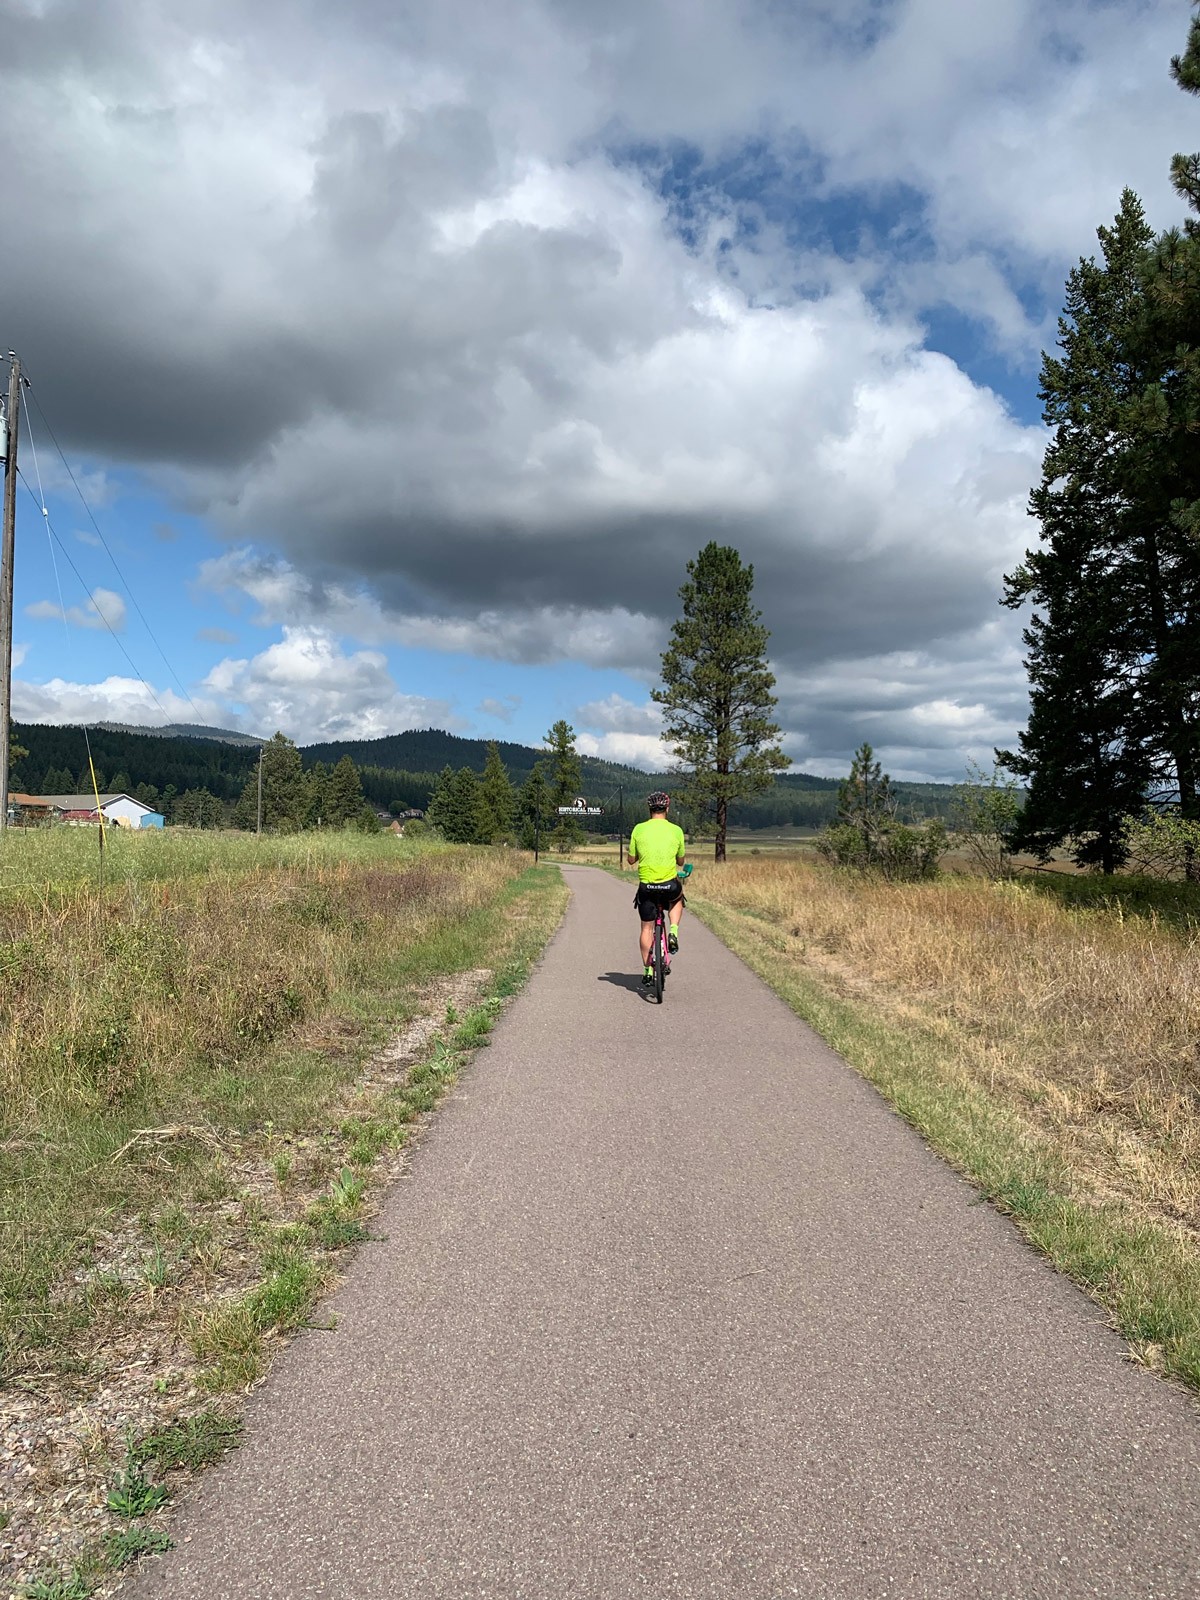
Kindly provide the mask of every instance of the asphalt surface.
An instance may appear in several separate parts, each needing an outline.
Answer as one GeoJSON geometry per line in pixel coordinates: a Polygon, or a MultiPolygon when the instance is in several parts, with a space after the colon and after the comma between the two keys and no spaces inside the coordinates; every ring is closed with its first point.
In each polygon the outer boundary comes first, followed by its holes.
{"type": "Polygon", "coordinates": [[[380,1219],[386,1240],[366,1248],[333,1301],[337,1330],[299,1337],[250,1406],[246,1444],[198,1485],[176,1523],[177,1551],[146,1566],[129,1587],[136,1600],[294,1597],[549,1600],[973,1597],[1195,1600],[1200,1593],[1200,1410],[1187,1395],[1139,1370],[1090,1304],[1043,1262],[715,938],[689,918],[663,1007],[636,993],[636,923],[628,888],[591,869],[567,869],[574,900],[536,975],[434,1120],[380,1219]]]}

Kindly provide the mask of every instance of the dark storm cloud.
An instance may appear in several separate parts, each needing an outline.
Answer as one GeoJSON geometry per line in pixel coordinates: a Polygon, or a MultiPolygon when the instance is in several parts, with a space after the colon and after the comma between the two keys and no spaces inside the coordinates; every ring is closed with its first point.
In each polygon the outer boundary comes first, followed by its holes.
{"type": "Polygon", "coordinates": [[[0,96],[21,136],[21,160],[6,165],[6,326],[61,437],[74,451],[151,470],[157,483],[231,539],[282,551],[291,577],[273,591],[313,628],[339,608],[381,637],[414,638],[526,661],[573,655],[652,673],[657,649],[640,615],[666,625],[687,559],[712,537],[752,559],[781,674],[827,676],[788,704],[789,724],[822,751],[861,718],[886,712],[926,749],[955,730],[954,701],[978,687],[996,721],[1020,702],[1019,672],[994,618],[1000,575],[1027,541],[1023,504],[1041,441],[947,361],[922,350],[921,295],[986,322],[1028,361],[1038,338],[1012,273],[1059,276],[1128,179],[1160,192],[1182,114],[1157,83],[1183,28],[1172,0],[1102,7],[1066,0],[1050,19],[1033,1],[924,0],[808,6],[640,3],[391,4],[213,0],[1,0],[0,96]],[[721,189],[722,160],[750,147],[765,150],[782,186],[812,184],[848,197],[891,184],[919,197],[931,241],[929,267],[809,251],[748,196],[721,189]],[[689,236],[679,237],[657,173],[629,154],[684,141],[707,158],[703,191],[688,196],[689,236]],[[924,651],[934,664],[908,682],[894,656],[924,651]],[[893,680],[854,663],[892,661],[893,680]],[[1072,41],[1077,65],[1065,64],[1054,38],[1072,41]]]}

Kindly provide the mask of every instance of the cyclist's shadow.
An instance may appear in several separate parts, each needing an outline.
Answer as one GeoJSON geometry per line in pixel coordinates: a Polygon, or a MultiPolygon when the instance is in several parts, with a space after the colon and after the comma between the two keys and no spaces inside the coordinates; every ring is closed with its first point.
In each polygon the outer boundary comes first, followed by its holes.
{"type": "Polygon", "coordinates": [[[641,975],[632,975],[627,973],[609,972],[598,975],[597,981],[607,983],[641,995],[644,991],[641,975]]]}

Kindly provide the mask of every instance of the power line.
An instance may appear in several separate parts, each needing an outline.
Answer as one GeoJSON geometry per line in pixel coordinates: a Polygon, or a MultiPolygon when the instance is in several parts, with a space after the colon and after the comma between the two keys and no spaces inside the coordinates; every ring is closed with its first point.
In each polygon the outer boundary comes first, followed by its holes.
{"type": "MultiPolygon", "coordinates": [[[[55,529],[47,511],[23,472],[18,468],[18,475],[30,496],[41,511],[48,531],[64,556],[97,614],[129,665],[132,672],[145,689],[166,720],[170,720],[169,714],[150,685],[140,672],[132,657],[100,608],[93,599],[87,583],[80,572],[68,548],[55,529]]],[[[60,586],[60,607],[65,621],[66,614],[63,606],[60,586]]]]}
{"type": "MultiPolygon", "coordinates": [[[[69,628],[59,566],[55,549],[55,538],[50,523],[41,477],[36,445],[32,429],[28,428],[30,444],[38,487],[38,499],[45,528],[65,637],[69,644],[69,628]]],[[[100,804],[98,782],[87,722],[82,725],[82,730],[99,818],[101,851],[101,880],[103,880],[104,819],[100,804]]]]}
{"type": "MultiPolygon", "coordinates": [[[[168,671],[199,720],[202,715],[164,651],[156,635],[151,627],[92,510],[41,405],[36,392],[26,377],[25,386],[51,439],[88,518],[133,606],[168,671]]],[[[32,430],[26,408],[26,424],[32,444],[32,430]]]]}

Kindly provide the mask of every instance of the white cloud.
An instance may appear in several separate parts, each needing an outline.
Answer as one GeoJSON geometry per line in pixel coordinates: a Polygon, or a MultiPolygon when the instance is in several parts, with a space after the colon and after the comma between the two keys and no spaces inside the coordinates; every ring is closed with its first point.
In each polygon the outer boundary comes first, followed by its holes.
{"type": "Polygon", "coordinates": [[[79,724],[108,720],[148,726],[184,721],[203,721],[219,726],[225,711],[216,700],[188,701],[170,691],[156,690],[135,678],[114,675],[95,683],[79,683],[56,677],[41,685],[15,679],[13,683],[13,719],[30,723],[79,724]]]}
{"type": "Polygon", "coordinates": [[[303,743],[335,739],[369,739],[419,726],[456,724],[449,702],[400,693],[390,674],[385,656],[376,651],[362,650],[346,654],[329,634],[309,627],[284,627],[282,639],[250,659],[224,659],[207,674],[203,686],[219,703],[236,708],[242,725],[269,732],[280,730],[303,743]]]}
{"type": "Polygon", "coordinates": [[[282,731],[302,744],[338,739],[372,738],[430,724],[453,728],[461,725],[449,702],[401,693],[391,676],[385,657],[373,650],[345,653],[333,639],[315,628],[284,628],[282,638],[250,658],[225,658],[210,670],[201,686],[190,699],[132,678],[112,675],[96,683],[73,682],[58,676],[41,685],[13,679],[14,718],[19,721],[68,724],[109,720],[150,727],[179,722],[198,722],[256,733],[282,731]]]}
{"type": "Polygon", "coordinates": [[[670,756],[661,739],[661,709],[651,700],[639,705],[615,692],[604,699],[584,704],[577,709],[574,720],[580,731],[577,736],[577,745],[582,753],[638,767],[648,771],[662,771],[670,765],[670,756]]]}
{"type": "MultiPolygon", "coordinates": [[[[687,558],[715,537],[753,560],[781,682],[803,686],[783,699],[790,739],[817,761],[838,759],[869,726],[909,762],[950,760],[1018,719],[1023,680],[1010,628],[994,624],[999,579],[1032,535],[1023,510],[1043,439],[924,340],[927,315],[949,305],[986,325],[997,352],[1030,363],[1066,270],[1132,182],[1161,224],[1179,214],[1165,177],[1171,152],[1194,145],[1193,106],[1166,78],[1188,20],[1179,0],[898,0],[778,5],[749,0],[612,0],[608,5],[450,0],[433,7],[346,0],[334,31],[311,5],[181,0],[168,28],[147,0],[22,10],[7,20],[0,95],[26,139],[10,207],[22,219],[6,264],[6,299],[37,356],[33,376],[73,450],[140,466],[237,545],[275,546],[273,559],[237,550],[205,571],[209,588],[253,601],[259,624],[291,630],[274,650],[216,670],[257,712],[371,727],[368,685],[381,694],[382,721],[409,713],[371,647],[395,643],[539,664],[566,657],[652,679],[687,558]],[[320,659],[334,687],[326,704],[303,662],[320,659]]],[[[653,738],[645,728],[596,726],[596,740],[653,738]]]]}
{"type": "Polygon", "coordinates": [[[74,605],[63,609],[57,602],[46,600],[30,603],[25,609],[28,616],[41,620],[64,620],[72,626],[90,629],[107,629],[115,633],[123,631],[126,625],[127,615],[125,601],[119,593],[98,586],[92,592],[85,606],[74,605]]]}
{"type": "Polygon", "coordinates": [[[603,700],[590,702],[579,707],[575,715],[576,723],[586,729],[609,732],[649,734],[658,739],[662,723],[662,710],[654,701],[648,701],[639,705],[614,692],[603,700]]]}
{"type": "Polygon", "coordinates": [[[661,772],[670,765],[669,758],[659,738],[651,735],[611,732],[598,736],[584,732],[577,736],[577,747],[581,753],[640,768],[649,772],[661,772]]]}

